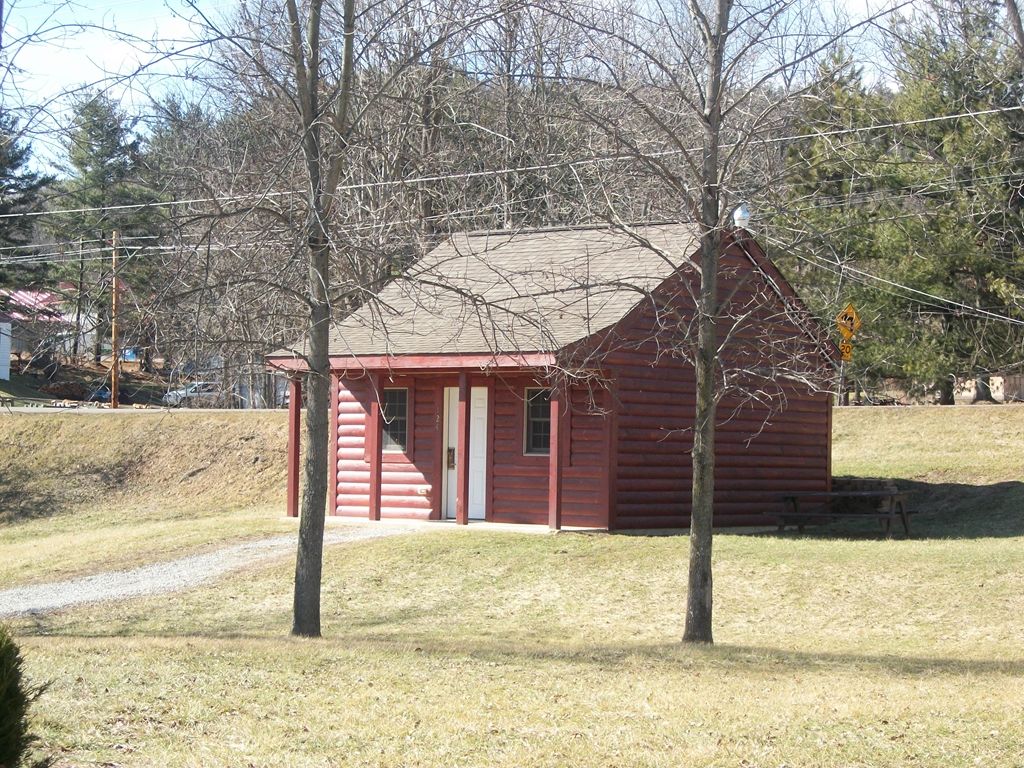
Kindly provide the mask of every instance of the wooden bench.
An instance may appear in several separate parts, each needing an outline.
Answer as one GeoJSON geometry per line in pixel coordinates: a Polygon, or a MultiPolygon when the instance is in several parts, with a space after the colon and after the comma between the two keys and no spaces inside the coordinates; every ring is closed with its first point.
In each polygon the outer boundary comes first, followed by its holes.
{"type": "Polygon", "coordinates": [[[856,490],[792,492],[781,496],[786,509],[777,519],[780,532],[788,525],[795,525],[801,533],[807,523],[822,522],[838,519],[858,519],[873,518],[879,520],[887,537],[892,537],[895,521],[901,520],[906,535],[910,536],[909,516],[912,512],[907,508],[906,495],[898,490],[879,489],[875,490],[856,490]],[[836,509],[836,502],[843,500],[870,502],[871,509],[836,509]],[[808,504],[816,505],[813,509],[808,508],[808,504]]]}

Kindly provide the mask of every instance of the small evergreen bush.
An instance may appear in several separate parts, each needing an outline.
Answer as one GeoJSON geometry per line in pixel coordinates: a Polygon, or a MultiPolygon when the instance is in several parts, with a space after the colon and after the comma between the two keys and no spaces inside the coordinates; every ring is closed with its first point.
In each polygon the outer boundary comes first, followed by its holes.
{"type": "Polygon", "coordinates": [[[30,705],[42,692],[43,688],[38,686],[30,686],[24,678],[22,668],[23,660],[18,647],[7,629],[0,624],[0,768],[16,768],[21,765],[34,738],[28,731],[28,710],[30,705]]]}

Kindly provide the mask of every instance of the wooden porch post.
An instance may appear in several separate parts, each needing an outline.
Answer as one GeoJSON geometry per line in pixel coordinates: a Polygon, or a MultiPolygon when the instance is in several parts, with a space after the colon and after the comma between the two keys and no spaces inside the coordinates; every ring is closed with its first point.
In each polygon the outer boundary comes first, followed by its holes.
{"type": "Polygon", "coordinates": [[[369,450],[370,475],[369,484],[369,493],[368,516],[369,520],[381,520],[382,444],[382,430],[380,376],[375,374],[371,378],[370,418],[366,438],[369,450]]]}
{"type": "Polygon", "coordinates": [[[302,385],[301,380],[296,374],[289,378],[288,434],[287,455],[287,517],[299,517],[299,466],[301,431],[301,413],[302,385]]]}
{"type": "Polygon", "coordinates": [[[436,416],[437,430],[436,434],[437,448],[435,454],[436,459],[430,480],[430,495],[431,505],[430,520],[441,520],[444,516],[444,504],[446,503],[444,489],[444,480],[446,469],[447,452],[444,438],[445,422],[445,389],[443,385],[437,383],[434,387],[434,409],[436,416]]]}
{"type": "Polygon", "coordinates": [[[493,479],[494,475],[495,393],[495,383],[493,377],[489,376],[486,381],[487,391],[487,418],[486,451],[486,492],[484,517],[486,521],[491,521],[493,517],[494,487],[493,479]]]}
{"type": "Polygon", "coordinates": [[[467,373],[462,371],[459,375],[458,393],[459,397],[457,419],[456,478],[457,482],[456,493],[456,522],[459,526],[468,524],[469,469],[470,408],[470,392],[467,373]]]}
{"type": "Polygon", "coordinates": [[[562,442],[569,437],[564,433],[564,416],[568,408],[568,395],[562,387],[555,387],[551,389],[550,402],[549,482],[548,507],[549,529],[560,530],[562,523],[563,466],[564,462],[562,442]]]}
{"type": "Polygon", "coordinates": [[[616,516],[618,460],[618,402],[617,383],[614,379],[609,381],[608,388],[606,392],[608,404],[607,408],[606,425],[607,435],[605,464],[608,473],[607,482],[603,490],[606,495],[606,525],[609,530],[615,529],[617,525],[616,516]]]}

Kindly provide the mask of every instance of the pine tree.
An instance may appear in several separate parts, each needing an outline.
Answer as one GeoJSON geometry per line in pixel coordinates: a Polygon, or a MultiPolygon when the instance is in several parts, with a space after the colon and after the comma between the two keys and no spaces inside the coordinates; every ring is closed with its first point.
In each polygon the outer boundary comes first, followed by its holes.
{"type": "Polygon", "coordinates": [[[802,234],[804,253],[818,267],[790,270],[814,309],[827,321],[850,299],[867,320],[855,346],[852,377],[871,386],[889,377],[902,379],[912,395],[938,390],[941,402],[952,402],[954,380],[971,374],[981,378],[1018,357],[1022,339],[1017,327],[985,313],[1019,316],[1024,291],[1022,167],[1019,117],[992,111],[1018,102],[1013,57],[1001,33],[995,7],[986,6],[987,13],[953,0],[932,3],[932,13],[900,27],[896,52],[898,85],[891,93],[870,93],[854,74],[838,80],[805,115],[809,132],[893,124],[897,127],[808,140],[792,148],[789,160],[795,183],[788,193],[788,214],[780,219],[781,228],[802,234]],[[982,113],[955,119],[930,119],[965,113],[982,113]],[[890,282],[867,279],[858,269],[890,282]]]}
{"type": "Polygon", "coordinates": [[[30,146],[20,140],[17,121],[8,113],[0,109],[0,218],[0,271],[0,286],[16,286],[32,282],[40,278],[40,269],[36,267],[16,267],[2,262],[26,254],[33,238],[34,218],[5,218],[13,214],[27,213],[39,210],[42,204],[42,190],[51,179],[28,169],[31,156],[30,146]]]}
{"type": "MultiPolygon", "coordinates": [[[[118,271],[122,286],[138,299],[148,295],[153,276],[145,258],[132,258],[157,242],[152,237],[159,233],[161,220],[159,210],[141,207],[156,200],[156,196],[141,183],[142,140],[133,132],[133,122],[109,97],[102,94],[87,94],[75,103],[73,128],[65,144],[67,177],[58,184],[52,206],[55,212],[68,211],[51,218],[49,227],[53,236],[64,242],[84,242],[83,252],[95,257],[109,246],[112,232],[118,230],[124,244],[123,267],[118,271]]],[[[74,292],[78,317],[83,316],[82,306],[91,305],[100,315],[94,358],[100,359],[100,339],[106,335],[109,313],[110,269],[105,260],[75,258],[74,248],[69,248],[59,275],[78,287],[74,292]]],[[[141,317],[130,317],[126,314],[121,317],[127,343],[146,343],[142,331],[149,326],[141,317]]],[[[126,309],[137,306],[138,300],[124,302],[126,309]]]]}
{"type": "MultiPolygon", "coordinates": [[[[984,312],[1011,316],[1016,310],[1008,298],[1024,288],[1024,223],[1019,188],[1024,162],[1021,158],[1021,133],[1013,113],[994,113],[913,125],[900,136],[906,155],[902,165],[906,188],[915,188],[922,215],[909,220],[906,243],[889,253],[895,277],[918,288],[984,312]]],[[[894,104],[899,119],[910,122],[929,116],[987,112],[1018,104],[1016,62],[1002,33],[996,6],[953,2],[934,2],[929,22],[902,35],[900,88],[894,104]]],[[[984,390],[988,373],[1019,357],[1022,336],[1012,325],[970,311],[919,300],[914,302],[936,337],[934,360],[946,370],[936,372],[944,402],[951,402],[953,377],[976,374],[984,390]]]]}

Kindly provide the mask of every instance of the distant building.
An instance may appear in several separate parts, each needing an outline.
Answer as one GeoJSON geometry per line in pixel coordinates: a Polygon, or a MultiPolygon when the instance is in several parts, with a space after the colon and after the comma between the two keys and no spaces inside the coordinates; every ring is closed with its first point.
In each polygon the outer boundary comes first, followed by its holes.
{"type": "Polygon", "coordinates": [[[74,303],[59,293],[46,290],[6,289],[0,291],[0,321],[9,324],[9,347],[8,354],[29,357],[45,352],[56,355],[71,356],[77,350],[79,354],[85,354],[95,342],[97,319],[94,313],[83,311],[79,312],[74,303]]]}
{"type": "MultiPolygon", "coordinates": [[[[989,388],[993,399],[998,402],[1019,402],[1024,401],[1024,374],[1018,372],[993,375],[989,378],[989,388]]],[[[975,401],[976,385],[976,380],[974,377],[958,380],[954,391],[955,403],[971,403],[975,401]]]]}
{"type": "Polygon", "coordinates": [[[11,322],[0,317],[0,380],[10,380],[10,364],[11,342],[11,322]]]}

